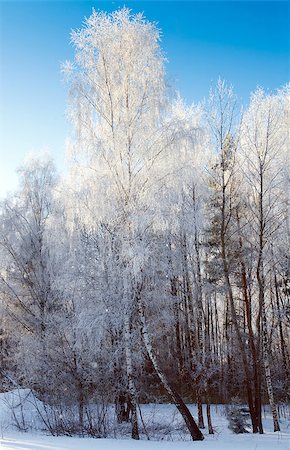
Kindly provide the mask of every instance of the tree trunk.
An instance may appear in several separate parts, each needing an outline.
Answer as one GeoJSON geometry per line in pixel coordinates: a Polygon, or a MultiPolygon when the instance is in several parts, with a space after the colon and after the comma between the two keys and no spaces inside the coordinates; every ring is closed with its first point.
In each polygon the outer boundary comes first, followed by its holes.
{"type": "Polygon", "coordinates": [[[263,324],[262,330],[263,352],[263,358],[265,373],[267,389],[269,400],[270,405],[272,413],[274,429],[274,432],[280,431],[277,409],[274,399],[274,396],[272,382],[270,367],[269,358],[268,344],[267,327],[266,314],[265,310],[265,306],[263,304],[262,311],[262,326],[263,324]]]}
{"type": "Polygon", "coordinates": [[[202,405],[201,396],[200,398],[200,393],[198,392],[197,396],[197,400],[198,418],[198,426],[200,429],[204,429],[205,428],[203,414],[202,405]]]}
{"type": "Polygon", "coordinates": [[[118,423],[129,422],[130,418],[131,406],[131,402],[128,397],[123,391],[116,396],[115,403],[115,408],[116,412],[117,420],[118,423]]]}
{"type": "Polygon", "coordinates": [[[252,377],[253,379],[255,399],[260,399],[255,401],[252,394],[248,391],[248,403],[252,426],[253,433],[258,433],[262,428],[260,393],[259,359],[258,350],[255,345],[254,335],[252,325],[252,313],[251,302],[248,293],[247,279],[246,268],[243,256],[243,243],[240,231],[240,223],[239,212],[237,208],[237,223],[240,236],[239,241],[239,245],[240,249],[239,256],[241,267],[241,276],[243,297],[245,305],[245,317],[248,333],[249,346],[251,353],[251,358],[253,369],[252,377]]]}
{"type": "Polygon", "coordinates": [[[152,346],[150,340],[145,319],[144,309],[140,295],[139,293],[137,296],[137,300],[139,316],[141,324],[141,331],[142,337],[146,350],[156,372],[161,382],[167,393],[179,411],[183,418],[185,422],[193,440],[203,440],[204,437],[194,420],[189,410],[179,395],[169,384],[165,374],[161,370],[158,363],[152,346]]]}
{"type": "Polygon", "coordinates": [[[274,400],[273,388],[272,383],[269,360],[268,338],[267,331],[267,321],[265,307],[265,288],[264,265],[265,229],[264,204],[263,200],[264,196],[264,169],[262,163],[260,166],[260,181],[259,204],[259,243],[258,260],[256,273],[259,290],[259,306],[261,314],[262,324],[262,336],[263,358],[265,373],[268,396],[272,412],[274,427],[274,431],[280,431],[277,410],[274,400]]]}
{"type": "Polygon", "coordinates": [[[79,425],[81,433],[83,434],[84,428],[84,396],[83,385],[81,381],[79,381],[79,425]]]}
{"type": "Polygon", "coordinates": [[[139,440],[139,434],[137,412],[137,403],[136,399],[137,397],[135,384],[133,376],[133,369],[131,349],[131,338],[130,323],[129,314],[127,311],[124,323],[125,335],[125,349],[126,367],[128,382],[129,391],[131,404],[131,416],[132,430],[131,437],[136,440],[139,440]]]}
{"type": "MultiPolygon", "coordinates": [[[[254,417],[253,410],[253,396],[251,382],[251,378],[247,355],[245,348],[245,343],[242,337],[239,326],[237,314],[235,306],[233,293],[231,284],[230,279],[230,273],[228,263],[227,253],[226,238],[227,232],[226,209],[226,186],[223,172],[222,185],[222,197],[221,218],[220,239],[221,249],[221,253],[223,269],[223,275],[224,275],[226,291],[228,296],[231,314],[231,317],[239,345],[240,350],[243,363],[243,367],[245,375],[246,389],[249,408],[252,412],[252,416],[254,417]]],[[[263,434],[262,424],[261,422],[259,430],[263,434]]],[[[255,427],[253,427],[254,432],[255,427]]]]}
{"type": "Polygon", "coordinates": [[[176,346],[177,358],[178,362],[178,366],[180,378],[181,379],[184,372],[184,363],[182,355],[181,339],[180,337],[181,333],[180,329],[179,312],[179,302],[178,298],[177,281],[176,277],[172,276],[171,283],[171,294],[174,298],[174,312],[175,326],[176,346]]]}
{"type": "Polygon", "coordinates": [[[209,434],[214,434],[214,430],[213,430],[211,418],[211,410],[209,401],[207,401],[206,410],[207,417],[208,429],[209,434]]]}
{"type": "Polygon", "coordinates": [[[281,350],[282,356],[285,375],[285,379],[288,379],[289,373],[288,369],[289,365],[289,362],[286,354],[286,350],[287,346],[286,345],[286,341],[284,337],[283,332],[281,316],[280,302],[279,295],[278,285],[277,276],[275,272],[274,277],[275,289],[276,303],[278,315],[279,325],[279,331],[281,350]]]}

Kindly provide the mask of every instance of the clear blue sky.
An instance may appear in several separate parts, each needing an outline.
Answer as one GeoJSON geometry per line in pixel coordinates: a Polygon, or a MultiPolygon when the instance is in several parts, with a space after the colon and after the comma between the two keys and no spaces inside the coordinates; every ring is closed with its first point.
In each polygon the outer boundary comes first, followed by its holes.
{"type": "Polygon", "coordinates": [[[70,129],[65,116],[67,92],[60,74],[60,62],[73,57],[73,50],[69,43],[71,29],[81,27],[84,16],[89,16],[93,7],[110,11],[126,4],[136,12],[143,11],[149,20],[157,21],[163,33],[162,46],[168,58],[167,71],[169,80],[188,102],[198,101],[207,96],[210,86],[220,76],[233,84],[237,93],[246,104],[250,93],[258,85],[271,90],[289,82],[289,3],[285,1],[152,1],[111,2],[107,1],[6,1],[0,0],[0,197],[8,190],[15,188],[16,182],[15,170],[21,163],[27,152],[49,149],[54,157],[59,168],[63,168],[65,141],[70,129]]]}

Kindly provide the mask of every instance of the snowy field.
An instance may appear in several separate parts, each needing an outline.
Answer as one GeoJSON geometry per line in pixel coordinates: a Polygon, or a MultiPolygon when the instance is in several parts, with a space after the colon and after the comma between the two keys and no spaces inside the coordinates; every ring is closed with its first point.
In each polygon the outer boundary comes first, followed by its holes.
{"type": "Polygon", "coordinates": [[[9,437],[0,439],[0,445],[2,449],[35,450],[117,450],[187,450],[191,449],[218,450],[289,450],[289,435],[281,433],[275,436],[271,433],[264,436],[232,436],[208,438],[201,442],[167,442],[161,441],[157,442],[149,441],[141,441],[106,439],[97,439],[99,440],[84,438],[54,437],[17,434],[15,433],[9,437]]]}
{"type": "MultiPolygon", "coordinates": [[[[272,432],[272,423],[269,411],[266,409],[263,414],[263,419],[265,434],[261,435],[246,434],[240,435],[233,434],[227,427],[227,421],[224,414],[224,407],[220,405],[212,407],[212,416],[215,432],[214,436],[209,436],[205,430],[205,440],[201,442],[190,442],[178,413],[173,405],[142,405],[142,412],[143,419],[149,435],[152,439],[148,440],[143,432],[141,441],[134,441],[128,438],[128,430],[124,429],[123,435],[116,439],[98,439],[75,437],[54,437],[49,435],[44,431],[38,416],[36,409],[41,407],[41,403],[36,404],[32,401],[28,391],[22,391],[20,403],[18,393],[0,394],[0,429],[1,433],[0,448],[6,449],[31,450],[137,450],[186,450],[191,448],[209,450],[290,450],[290,418],[289,409],[284,409],[280,423],[282,432],[272,432]],[[28,432],[21,432],[15,428],[15,417],[20,424],[25,416],[25,422],[28,432]],[[155,441],[157,434],[162,440],[155,441]],[[12,409],[15,414],[14,419],[12,409]]],[[[196,417],[196,406],[191,404],[190,408],[196,417]]],[[[142,423],[139,429],[142,433],[142,423]]]]}

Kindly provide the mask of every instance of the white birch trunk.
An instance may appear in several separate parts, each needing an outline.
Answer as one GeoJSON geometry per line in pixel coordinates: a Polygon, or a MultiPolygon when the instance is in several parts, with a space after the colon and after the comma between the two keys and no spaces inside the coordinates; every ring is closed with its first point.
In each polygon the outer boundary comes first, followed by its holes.
{"type": "Polygon", "coordinates": [[[138,308],[139,316],[141,324],[141,332],[143,341],[149,357],[160,380],[163,386],[171,399],[181,414],[185,422],[193,440],[203,440],[204,436],[203,435],[196,424],[190,412],[185,404],[179,395],[170,385],[167,380],[166,376],[160,368],[151,343],[146,323],[144,309],[140,295],[137,296],[138,308]]]}

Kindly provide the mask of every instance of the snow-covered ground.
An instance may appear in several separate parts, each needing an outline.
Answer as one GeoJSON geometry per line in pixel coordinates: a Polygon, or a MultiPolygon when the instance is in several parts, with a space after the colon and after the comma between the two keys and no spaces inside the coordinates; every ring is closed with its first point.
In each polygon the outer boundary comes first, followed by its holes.
{"type": "MultiPolygon", "coordinates": [[[[42,404],[34,399],[28,390],[24,390],[19,393],[17,391],[7,394],[0,394],[0,448],[6,449],[31,450],[137,450],[186,450],[190,449],[205,450],[290,450],[290,421],[289,410],[284,410],[280,423],[282,432],[273,433],[270,412],[266,409],[263,419],[265,435],[255,435],[251,434],[235,435],[228,429],[223,406],[212,406],[212,417],[215,430],[214,436],[210,436],[205,432],[205,440],[201,442],[193,442],[188,440],[188,436],[184,431],[183,423],[173,405],[142,405],[142,416],[149,434],[153,438],[148,441],[144,433],[140,441],[129,440],[125,429],[122,438],[116,439],[99,439],[71,437],[53,437],[42,431],[43,425],[39,420],[37,409],[43,408],[42,404]],[[12,416],[12,404],[18,421],[22,421],[25,416],[25,423],[29,431],[25,433],[15,429],[14,420],[12,416]],[[159,434],[159,441],[151,440],[159,434]]],[[[196,416],[196,406],[192,405],[191,409],[196,416]]]]}
{"type": "Polygon", "coordinates": [[[289,437],[282,433],[273,435],[272,433],[262,436],[245,435],[241,436],[217,436],[213,438],[208,438],[201,442],[187,442],[140,441],[109,439],[99,439],[59,437],[39,436],[28,434],[15,434],[0,440],[0,447],[7,450],[31,450],[129,450],[187,450],[191,449],[202,450],[289,450],[289,437]]]}

